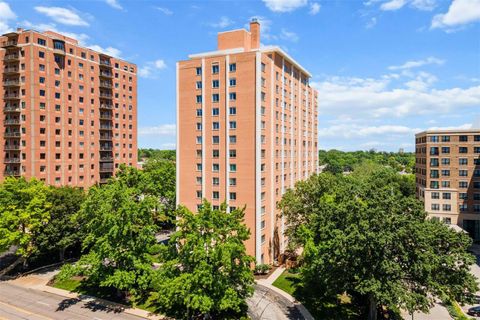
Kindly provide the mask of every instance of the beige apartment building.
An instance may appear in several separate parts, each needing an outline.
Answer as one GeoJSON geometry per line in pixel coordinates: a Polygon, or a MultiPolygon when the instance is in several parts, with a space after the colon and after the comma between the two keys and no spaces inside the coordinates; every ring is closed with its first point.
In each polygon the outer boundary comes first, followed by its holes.
{"type": "Polygon", "coordinates": [[[218,48],[214,51],[190,55],[188,60],[177,63],[177,202],[195,212],[205,198],[218,208],[225,201],[231,209],[246,207],[245,222],[251,232],[251,237],[246,244],[248,253],[256,258],[257,263],[273,263],[287,246],[287,240],[284,234],[285,224],[276,205],[287,189],[293,187],[296,181],[307,178],[317,171],[318,154],[317,147],[317,92],[309,86],[310,73],[279,47],[274,46],[260,47],[260,23],[252,20],[249,31],[242,29],[218,33],[218,48]]]}
{"type": "Polygon", "coordinates": [[[107,181],[122,162],[136,167],[137,159],[137,67],[133,64],[80,46],[77,40],[49,31],[41,33],[33,30],[19,30],[0,36],[0,71],[3,89],[0,93],[0,102],[3,108],[1,114],[0,146],[1,180],[6,176],[36,177],[52,185],[68,185],[86,187],[107,181]]]}
{"type": "Polygon", "coordinates": [[[448,224],[457,225],[467,231],[474,240],[480,240],[480,130],[436,130],[421,132],[416,135],[416,196],[425,203],[425,209],[431,217],[443,221],[448,224]]]}

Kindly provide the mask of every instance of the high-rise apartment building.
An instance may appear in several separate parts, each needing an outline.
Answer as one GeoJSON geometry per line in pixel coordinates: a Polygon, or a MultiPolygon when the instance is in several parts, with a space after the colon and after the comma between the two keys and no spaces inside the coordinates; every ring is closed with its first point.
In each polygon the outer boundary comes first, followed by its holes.
{"type": "Polygon", "coordinates": [[[416,135],[416,196],[425,203],[425,208],[430,217],[441,220],[448,224],[457,225],[467,231],[476,240],[480,240],[480,130],[434,130],[422,132],[416,135]]]}
{"type": "Polygon", "coordinates": [[[80,46],[77,40],[49,31],[41,33],[36,31],[19,29],[0,37],[0,71],[3,87],[0,91],[1,114],[0,147],[1,179],[8,175],[15,176],[35,177],[53,185],[71,185],[85,187],[106,181],[121,163],[136,166],[137,160],[137,79],[136,75],[137,69],[134,64],[80,46]]]}
{"type": "Polygon", "coordinates": [[[287,240],[284,234],[285,223],[280,216],[276,205],[287,189],[293,187],[296,181],[307,178],[318,170],[317,135],[317,93],[309,84],[310,73],[279,47],[260,47],[260,24],[252,20],[249,32],[243,29],[218,33],[218,47],[216,51],[190,55],[188,60],[177,63],[177,201],[193,211],[197,210],[205,197],[215,208],[225,201],[231,209],[246,207],[245,222],[251,232],[251,237],[246,244],[248,253],[256,257],[258,263],[269,263],[274,261],[285,248],[287,240]]]}

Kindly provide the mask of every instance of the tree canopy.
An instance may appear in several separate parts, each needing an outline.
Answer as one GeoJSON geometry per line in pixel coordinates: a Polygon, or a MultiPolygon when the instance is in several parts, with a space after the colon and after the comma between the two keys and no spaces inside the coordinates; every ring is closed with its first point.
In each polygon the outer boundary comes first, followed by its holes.
{"type": "Polygon", "coordinates": [[[404,309],[410,312],[418,310],[426,311],[431,307],[434,298],[445,294],[461,302],[470,301],[477,290],[475,279],[469,272],[470,265],[474,262],[474,257],[465,250],[472,242],[467,235],[455,231],[440,222],[427,219],[421,203],[415,199],[410,188],[405,188],[403,178],[392,169],[379,166],[374,170],[360,170],[349,176],[334,176],[328,173],[312,176],[309,180],[297,183],[295,189],[287,191],[279,205],[288,221],[287,232],[294,246],[303,246],[301,274],[302,289],[313,302],[345,292],[363,298],[369,311],[369,319],[375,319],[380,306],[384,306],[392,310],[404,309]]]}
{"type": "Polygon", "coordinates": [[[244,210],[237,209],[227,214],[227,207],[224,203],[219,210],[213,210],[209,202],[205,202],[196,215],[182,206],[177,212],[177,229],[170,241],[169,248],[165,250],[161,256],[162,265],[155,273],[153,279],[153,291],[149,300],[150,305],[158,311],[177,318],[191,319],[205,316],[216,319],[237,319],[246,313],[246,304],[245,299],[253,293],[253,275],[250,267],[253,262],[253,258],[247,255],[244,243],[249,237],[249,231],[243,222],[244,216],[244,210]]]}

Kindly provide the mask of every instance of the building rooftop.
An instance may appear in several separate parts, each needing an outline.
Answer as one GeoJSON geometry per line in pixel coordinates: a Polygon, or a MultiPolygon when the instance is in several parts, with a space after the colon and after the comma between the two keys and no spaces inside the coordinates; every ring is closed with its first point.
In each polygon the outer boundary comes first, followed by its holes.
{"type": "Polygon", "coordinates": [[[453,134],[480,134],[480,128],[473,128],[469,129],[446,129],[430,130],[426,130],[415,134],[418,136],[429,134],[440,134],[444,133],[453,134]]]}

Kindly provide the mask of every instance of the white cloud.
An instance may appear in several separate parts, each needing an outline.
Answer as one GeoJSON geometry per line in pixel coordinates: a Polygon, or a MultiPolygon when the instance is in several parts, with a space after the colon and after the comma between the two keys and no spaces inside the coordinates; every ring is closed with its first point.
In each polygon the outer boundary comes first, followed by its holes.
{"type": "Polygon", "coordinates": [[[382,4],[380,7],[381,10],[388,11],[393,10],[397,10],[401,8],[406,4],[406,0],[392,0],[382,4]]]}
{"type": "Polygon", "coordinates": [[[269,9],[274,12],[290,12],[307,5],[308,1],[306,0],[262,0],[269,9]]]}
{"type": "Polygon", "coordinates": [[[210,26],[217,28],[222,28],[222,29],[227,27],[233,24],[234,23],[232,20],[225,16],[222,16],[219,21],[214,23],[210,23],[210,26]]]}
{"type": "Polygon", "coordinates": [[[299,37],[295,32],[289,31],[283,28],[281,30],[280,38],[284,40],[287,40],[293,42],[298,42],[299,38],[299,37]]]}
{"type": "Polygon", "coordinates": [[[175,149],[176,147],[176,143],[164,143],[160,146],[164,149],[175,149]]]}
{"type": "MultiPolygon", "coordinates": [[[[380,5],[380,9],[384,11],[393,11],[398,10],[402,8],[408,4],[412,8],[420,10],[429,11],[433,10],[436,5],[436,0],[389,0],[391,1],[384,2],[380,5]]],[[[365,5],[369,5],[379,1],[370,2],[365,3],[365,5]]]]}
{"type": "Polygon", "coordinates": [[[123,10],[123,8],[117,0],[105,0],[107,4],[113,8],[120,10],[123,10]]]}
{"type": "Polygon", "coordinates": [[[87,34],[83,33],[74,33],[61,30],[58,29],[56,24],[52,23],[44,23],[36,24],[32,23],[29,21],[25,21],[21,23],[24,27],[36,30],[41,32],[46,31],[51,31],[56,32],[65,36],[68,37],[78,40],[80,45],[86,46],[86,41],[90,38],[87,34]]]}
{"type": "Polygon", "coordinates": [[[365,27],[368,29],[373,28],[376,24],[377,22],[377,18],[376,17],[372,17],[366,24],[365,27]]]}
{"type": "Polygon", "coordinates": [[[12,28],[10,28],[8,24],[10,20],[15,20],[17,17],[15,13],[13,12],[8,3],[4,2],[0,2],[0,34],[6,33],[12,30],[12,28]]]}
{"type": "Polygon", "coordinates": [[[160,69],[165,69],[167,66],[163,59],[159,59],[154,62],[156,68],[162,70],[160,69]]]}
{"type": "Polygon", "coordinates": [[[387,125],[373,126],[359,125],[346,123],[331,126],[326,128],[320,128],[318,133],[320,137],[334,137],[351,138],[366,137],[374,135],[376,136],[393,135],[411,135],[422,130],[418,128],[410,128],[406,126],[396,125],[387,125]]]}
{"type": "Polygon", "coordinates": [[[50,7],[38,6],[34,8],[38,12],[46,15],[55,21],[62,24],[76,26],[89,26],[88,22],[84,20],[75,12],[69,9],[60,7],[50,7]]]}
{"type": "Polygon", "coordinates": [[[480,86],[474,86],[467,88],[458,88],[434,89],[429,87],[437,78],[425,73],[413,74],[414,79],[401,74],[399,80],[383,76],[376,79],[372,78],[332,77],[322,82],[312,82],[312,86],[316,87],[319,91],[319,101],[321,101],[320,113],[334,116],[345,115],[359,119],[371,120],[385,118],[404,118],[409,116],[428,115],[439,115],[459,112],[478,111],[480,104],[480,86]],[[398,85],[393,86],[392,81],[398,82],[398,85]]]}
{"type": "Polygon", "coordinates": [[[442,126],[430,127],[426,130],[464,130],[473,128],[471,123],[467,123],[459,126],[442,126]]]}
{"type": "Polygon", "coordinates": [[[320,3],[314,2],[310,4],[310,7],[309,14],[314,15],[315,15],[320,11],[321,7],[320,3]]]}
{"type": "Polygon", "coordinates": [[[163,59],[158,59],[152,62],[148,62],[143,66],[139,68],[138,73],[139,76],[145,78],[154,78],[156,69],[157,70],[162,70],[167,68],[167,65],[163,59]]]}
{"type": "Polygon", "coordinates": [[[455,28],[458,28],[464,25],[478,21],[480,21],[480,0],[453,0],[448,10],[445,14],[438,14],[434,16],[431,25],[431,29],[440,28],[446,29],[448,31],[455,31],[455,28]]]}
{"type": "Polygon", "coordinates": [[[428,58],[421,60],[408,61],[401,65],[397,66],[389,66],[388,69],[391,70],[399,70],[415,68],[420,67],[426,65],[434,64],[439,65],[443,65],[446,61],[435,57],[428,57],[428,58]]]}
{"type": "Polygon", "coordinates": [[[121,56],[121,52],[120,50],[109,46],[104,48],[98,45],[88,45],[87,47],[91,49],[105,54],[111,56],[119,58],[121,56]]]}
{"type": "Polygon", "coordinates": [[[166,15],[172,15],[173,13],[174,12],[169,9],[164,7],[154,7],[161,12],[166,15]]]}
{"type": "Polygon", "coordinates": [[[138,129],[138,134],[143,136],[147,135],[164,136],[175,136],[176,134],[176,125],[174,124],[160,124],[162,125],[146,127],[142,127],[138,129]]]}

